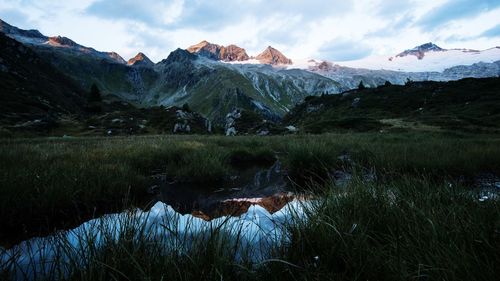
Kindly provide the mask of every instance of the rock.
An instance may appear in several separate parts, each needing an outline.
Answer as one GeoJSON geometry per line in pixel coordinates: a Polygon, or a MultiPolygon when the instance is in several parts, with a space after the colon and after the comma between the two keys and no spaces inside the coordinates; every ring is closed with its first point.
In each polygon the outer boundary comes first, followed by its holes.
{"type": "Polygon", "coordinates": [[[144,54],[140,52],[136,55],[136,56],[128,60],[127,64],[132,66],[143,67],[153,67],[154,65],[154,63],[144,54]]]}
{"type": "Polygon", "coordinates": [[[320,105],[308,105],[306,109],[307,113],[310,113],[315,112],[319,110],[323,107],[323,104],[318,104],[320,105]]]}
{"type": "Polygon", "coordinates": [[[207,130],[207,132],[211,133],[212,131],[212,124],[210,120],[209,119],[205,119],[205,127],[207,130]]]}
{"type": "Polygon", "coordinates": [[[151,194],[157,194],[159,191],[159,187],[158,185],[154,185],[148,188],[148,193],[151,194]]]}
{"type": "Polygon", "coordinates": [[[112,133],[112,130],[108,130],[107,133],[109,135],[113,134],[112,133]]]}
{"type": "Polygon", "coordinates": [[[260,62],[264,64],[279,65],[287,65],[292,64],[292,60],[291,60],[286,57],[279,51],[270,46],[269,46],[260,54],[255,58],[260,62]]]}
{"type": "Polygon", "coordinates": [[[177,121],[174,126],[173,131],[175,133],[189,133],[196,130],[196,128],[205,128],[208,133],[212,132],[212,125],[210,121],[199,114],[195,112],[189,110],[177,109],[175,112],[177,121]]]}
{"type": "Polygon", "coordinates": [[[358,96],[358,98],[355,98],[352,103],[351,106],[354,108],[358,108],[361,100],[358,96]]]}
{"type": "Polygon", "coordinates": [[[226,129],[226,136],[235,136],[237,133],[236,129],[233,127],[229,127],[231,128],[226,129]]]}
{"type": "Polygon", "coordinates": [[[245,50],[245,49],[239,47],[235,45],[223,46],[215,44],[210,43],[206,41],[201,42],[186,49],[191,53],[195,53],[207,58],[215,60],[230,61],[244,61],[250,59],[245,50]]]}
{"type": "Polygon", "coordinates": [[[226,136],[233,136],[237,134],[236,125],[236,120],[240,118],[241,118],[241,110],[239,109],[234,109],[234,110],[226,115],[226,119],[225,128],[226,136]]]}
{"type": "Polygon", "coordinates": [[[299,131],[298,128],[294,127],[296,126],[290,125],[285,128],[290,132],[294,133],[299,131]]]}
{"type": "Polygon", "coordinates": [[[184,120],[184,123],[176,123],[174,126],[173,133],[189,133],[191,132],[191,128],[187,121],[188,120],[184,120]]]}
{"type": "Polygon", "coordinates": [[[262,136],[266,136],[270,134],[269,130],[265,129],[261,129],[263,130],[259,130],[257,133],[257,135],[262,136]]]}

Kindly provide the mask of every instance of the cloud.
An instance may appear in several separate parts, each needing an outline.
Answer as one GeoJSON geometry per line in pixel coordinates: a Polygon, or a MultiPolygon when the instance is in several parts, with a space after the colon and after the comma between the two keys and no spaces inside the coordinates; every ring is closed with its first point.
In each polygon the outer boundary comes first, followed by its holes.
{"type": "Polygon", "coordinates": [[[318,50],[318,54],[320,59],[326,59],[336,61],[346,61],[360,59],[366,57],[372,53],[372,49],[368,46],[363,43],[357,41],[353,41],[346,39],[340,39],[326,44],[318,50]]]}
{"type": "Polygon", "coordinates": [[[500,37],[500,24],[499,24],[494,27],[485,31],[480,35],[483,37],[500,37]]]}
{"type": "Polygon", "coordinates": [[[500,1],[496,0],[449,0],[449,1],[423,16],[416,24],[426,30],[431,30],[439,27],[451,21],[475,16],[482,13],[495,9],[496,7],[500,7],[500,1]]]}
{"type": "Polygon", "coordinates": [[[204,39],[217,44],[236,44],[246,49],[249,54],[257,54],[268,45],[272,45],[293,59],[321,58],[339,60],[357,59],[369,55],[392,55],[414,46],[430,41],[467,48],[485,49],[498,44],[499,29],[496,25],[500,16],[500,0],[355,0],[350,1],[340,0],[188,0],[67,0],[63,1],[43,0],[2,0],[0,7],[0,17],[10,23],[25,29],[38,29],[46,35],[61,35],[71,38],[80,44],[93,47],[99,50],[113,50],[128,58],[141,50],[156,62],[166,57],[168,53],[178,47],[185,48],[204,39]]]}
{"type": "Polygon", "coordinates": [[[165,0],[161,1],[147,0],[140,1],[128,0],[99,0],[88,6],[86,13],[106,19],[138,21],[147,24],[172,29],[195,28],[199,30],[212,30],[222,28],[228,25],[238,24],[242,19],[251,18],[262,20],[275,16],[284,18],[293,17],[299,15],[305,21],[320,17],[348,12],[353,7],[350,1],[332,0],[327,3],[323,0],[310,0],[306,2],[298,0],[277,0],[273,1],[261,0],[235,0],[231,1],[221,0],[206,1],[198,0],[165,0]]]}
{"type": "Polygon", "coordinates": [[[138,1],[130,0],[98,0],[90,5],[86,10],[86,13],[105,19],[124,20],[134,21],[156,26],[159,25],[163,25],[171,23],[177,18],[184,0],[165,0],[161,1],[147,0],[138,1]]]}

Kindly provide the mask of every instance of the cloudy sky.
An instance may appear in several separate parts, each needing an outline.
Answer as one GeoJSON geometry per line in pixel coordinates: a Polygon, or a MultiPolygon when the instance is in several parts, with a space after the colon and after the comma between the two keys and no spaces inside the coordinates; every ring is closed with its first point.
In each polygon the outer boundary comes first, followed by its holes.
{"type": "Polygon", "coordinates": [[[229,0],[67,0],[63,1],[43,0],[2,0],[0,4],[0,18],[9,23],[24,29],[37,29],[46,35],[60,35],[68,37],[83,45],[93,47],[101,51],[116,51],[127,60],[141,50],[154,61],[166,58],[171,51],[179,47],[184,48],[203,40],[225,45],[236,44],[247,49],[249,55],[255,55],[269,45],[277,48],[293,59],[312,58],[340,61],[359,59],[371,55],[392,55],[406,49],[431,41],[445,48],[462,48],[485,49],[500,45],[500,0],[333,0],[229,0]]]}

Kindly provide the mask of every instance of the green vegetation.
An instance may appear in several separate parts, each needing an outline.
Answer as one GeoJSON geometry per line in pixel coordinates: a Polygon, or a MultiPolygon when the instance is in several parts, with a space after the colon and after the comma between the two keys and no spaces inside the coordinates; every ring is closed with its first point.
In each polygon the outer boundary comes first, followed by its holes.
{"type": "Polygon", "coordinates": [[[346,92],[342,94],[307,98],[304,103],[299,105],[283,119],[285,124],[293,124],[310,133],[322,133],[336,131],[378,131],[382,130],[395,131],[441,131],[480,132],[498,133],[500,128],[500,78],[488,78],[484,79],[465,79],[457,81],[443,82],[409,82],[404,86],[387,84],[376,88],[363,88],[346,92]]]}
{"type": "Polygon", "coordinates": [[[498,251],[500,244],[498,230],[500,226],[498,202],[479,202],[473,199],[468,191],[456,186],[452,188],[444,184],[437,184],[425,178],[412,177],[386,184],[373,184],[357,181],[343,190],[336,188],[330,188],[309,213],[307,221],[290,227],[292,242],[285,247],[282,259],[298,267],[293,267],[278,263],[266,269],[266,273],[281,272],[289,277],[280,276],[273,279],[324,280],[494,280],[499,272],[495,264],[500,258],[498,251]]]}
{"type": "Polygon", "coordinates": [[[363,134],[332,134],[312,136],[237,137],[233,138],[214,136],[160,136],[138,137],[86,138],[7,139],[0,142],[0,173],[0,220],[3,227],[1,240],[11,241],[50,231],[56,228],[72,226],[89,217],[124,208],[126,199],[135,205],[144,206],[149,199],[146,189],[154,184],[151,176],[159,171],[180,182],[223,182],[240,167],[258,164],[270,165],[277,157],[283,164],[286,172],[292,181],[301,186],[311,182],[323,183],[334,170],[376,170],[379,182],[390,182],[403,178],[418,178],[425,176],[437,183],[463,178],[466,182],[481,173],[500,174],[500,140],[499,136],[483,135],[424,133],[404,133],[398,134],[367,133],[363,134]],[[341,155],[348,155],[349,161],[342,159],[341,155]]]}
{"type": "Polygon", "coordinates": [[[102,100],[101,94],[99,89],[98,88],[95,84],[92,84],[88,98],[88,102],[101,102],[102,100]]]}

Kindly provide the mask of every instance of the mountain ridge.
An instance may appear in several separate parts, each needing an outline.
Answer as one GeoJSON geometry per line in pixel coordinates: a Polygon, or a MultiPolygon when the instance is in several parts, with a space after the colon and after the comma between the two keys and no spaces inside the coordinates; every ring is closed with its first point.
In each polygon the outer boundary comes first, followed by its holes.
{"type": "MultiPolygon", "coordinates": [[[[455,66],[439,72],[411,72],[384,70],[374,70],[341,66],[326,61],[318,62],[310,59],[306,68],[297,67],[292,61],[277,50],[270,46],[255,58],[248,57],[245,50],[235,45],[223,46],[203,41],[186,49],[173,50],[166,58],[155,64],[141,52],[126,62],[115,52],[99,52],[91,48],[82,46],[68,38],[60,36],[47,37],[35,30],[22,30],[0,21],[0,30],[23,44],[32,48],[44,60],[51,63],[54,68],[71,78],[83,89],[90,89],[90,85],[97,84],[106,102],[123,101],[139,107],[164,106],[182,106],[186,104],[212,121],[221,123],[225,121],[225,116],[236,108],[242,108],[256,113],[268,120],[278,120],[306,97],[340,93],[357,87],[361,81],[368,87],[376,87],[385,83],[404,84],[409,81],[437,80],[441,81],[456,80],[467,77],[483,77],[498,76],[500,72],[500,63],[478,63],[467,66],[455,66]]],[[[437,52],[431,51],[436,48],[429,42],[430,46],[421,45],[420,50],[428,51],[425,59],[419,60],[410,55],[398,59],[412,60],[422,62],[432,59],[435,53],[457,52],[461,54],[468,54],[461,51],[451,50],[437,52]]],[[[493,48],[493,52],[500,52],[500,48],[493,48]]]]}
{"type": "Polygon", "coordinates": [[[251,59],[246,52],[246,50],[238,46],[232,44],[227,46],[220,45],[211,43],[205,40],[204,40],[199,43],[191,46],[185,49],[191,53],[195,53],[200,55],[211,59],[224,61],[228,62],[237,61],[245,61],[251,59]]]}

